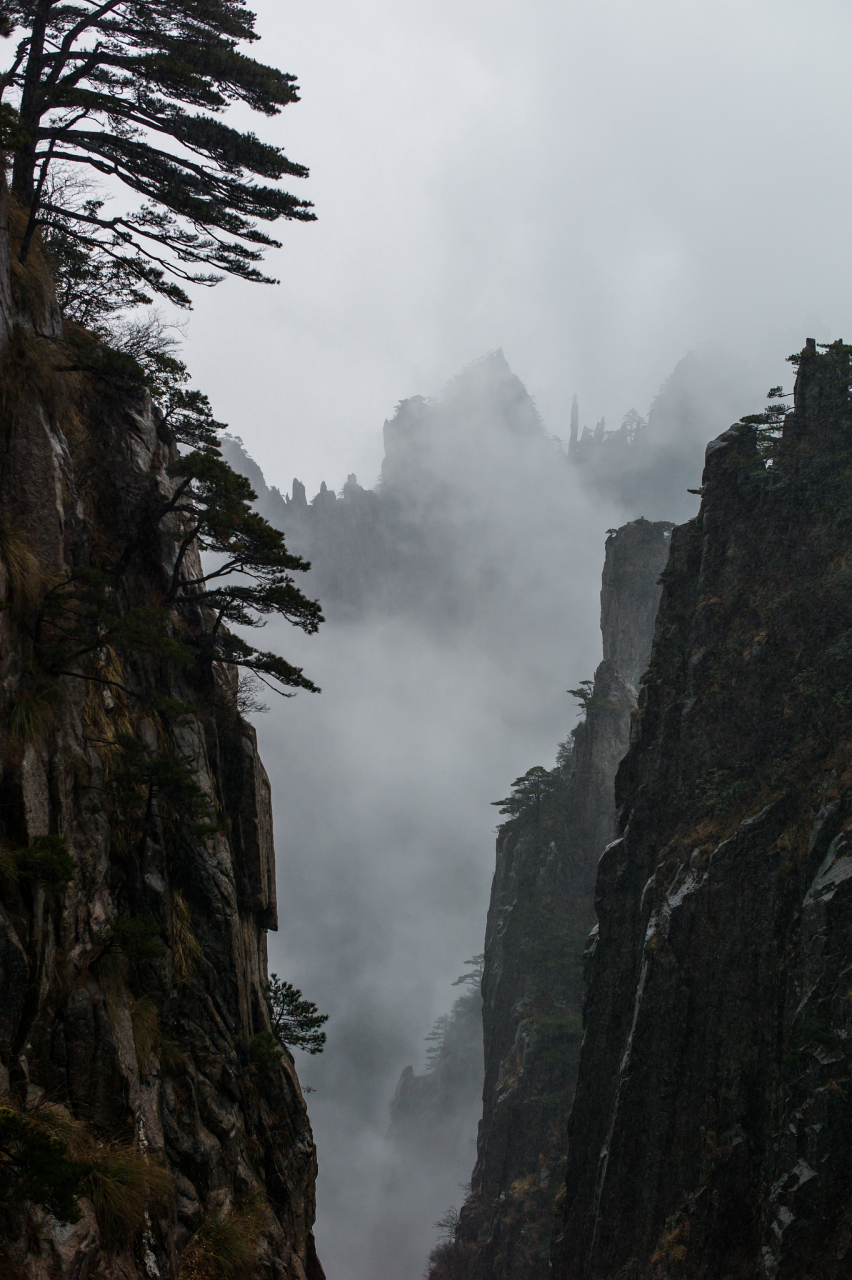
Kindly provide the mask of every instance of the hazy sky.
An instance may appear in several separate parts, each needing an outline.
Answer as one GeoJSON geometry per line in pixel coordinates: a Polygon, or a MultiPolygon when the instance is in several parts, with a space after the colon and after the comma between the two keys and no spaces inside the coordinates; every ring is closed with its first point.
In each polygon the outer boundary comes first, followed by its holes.
{"type": "Polygon", "coordinates": [[[564,432],[572,392],[580,394],[583,421],[605,414],[612,425],[634,403],[641,412],[685,350],[707,339],[725,340],[751,358],[786,354],[806,336],[852,334],[850,205],[852,7],[844,0],[692,0],[567,0],[359,0],[259,0],[260,56],[298,75],[303,99],[272,123],[252,116],[252,125],[311,168],[311,179],[294,185],[316,202],[319,223],[281,225],[283,249],[269,256],[270,271],[284,281],[276,290],[232,281],[200,299],[189,329],[189,362],[221,413],[241,433],[274,481],[301,475],[312,492],[323,477],[338,488],[350,468],[371,484],[380,463],[379,429],[400,397],[433,393],[465,363],[498,345],[534,395],[551,431],[564,432]]]}

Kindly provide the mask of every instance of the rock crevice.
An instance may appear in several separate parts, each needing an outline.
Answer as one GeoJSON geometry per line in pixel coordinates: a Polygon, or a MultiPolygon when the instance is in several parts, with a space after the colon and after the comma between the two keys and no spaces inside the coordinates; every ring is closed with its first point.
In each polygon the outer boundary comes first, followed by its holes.
{"type": "Polygon", "coordinates": [[[637,520],[609,534],[600,603],[605,658],[596,671],[583,719],[560,752],[559,762],[543,783],[544,791],[500,828],[486,934],[483,997],[485,1077],[476,1166],[455,1237],[433,1253],[432,1280],[445,1280],[462,1275],[481,1280],[538,1280],[547,1270],[557,1201],[564,1176],[565,1122],[573,1093],[581,1041],[582,955],[594,921],[593,888],[598,857],[615,833],[614,773],[628,746],[631,713],[636,704],[635,683],[648,661],[660,586],[658,580],[668,555],[670,523],[637,520]]]}

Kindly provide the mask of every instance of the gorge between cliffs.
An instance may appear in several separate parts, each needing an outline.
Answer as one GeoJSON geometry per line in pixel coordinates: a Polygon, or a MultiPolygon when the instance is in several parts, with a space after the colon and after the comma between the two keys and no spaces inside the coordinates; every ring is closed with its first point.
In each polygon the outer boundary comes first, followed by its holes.
{"type": "Polygon", "coordinates": [[[218,435],[229,474],[249,480],[258,526],[284,534],[297,589],[319,600],[325,621],[289,635],[273,615],[263,645],[287,651],[295,697],[264,714],[257,686],[240,679],[240,617],[210,649],[210,607],[191,593],[216,563],[179,522],[181,444],[148,389],[105,346],[63,319],[49,274],[15,260],[15,214],[4,190],[0,227],[0,1278],[15,1280],[543,1280],[837,1280],[852,1275],[852,913],[850,675],[852,652],[852,347],[809,342],[796,357],[792,404],[733,419],[761,403],[756,373],[731,358],[694,352],[679,363],[644,417],[632,410],[618,430],[582,427],[576,399],[563,442],[548,434],[530,394],[499,350],[464,368],[437,397],[410,396],[385,423],[381,480],[308,494],[296,478],[284,495],[233,434],[218,435]],[[277,973],[329,1016],[323,1053],[280,1031],[270,984],[277,973]]]}

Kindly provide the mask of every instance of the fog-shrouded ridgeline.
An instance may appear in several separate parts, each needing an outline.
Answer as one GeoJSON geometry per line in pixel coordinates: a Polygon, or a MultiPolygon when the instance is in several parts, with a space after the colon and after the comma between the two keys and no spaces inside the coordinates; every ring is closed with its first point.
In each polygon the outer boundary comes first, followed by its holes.
{"type": "Polygon", "coordinates": [[[494,799],[534,762],[550,766],[576,715],[566,690],[592,674],[600,659],[599,594],[606,531],[644,513],[640,504],[653,495],[652,515],[695,510],[704,442],[734,417],[730,401],[759,405],[764,383],[749,370],[707,352],[686,358],[660,393],[649,425],[627,440],[600,434],[575,457],[569,436],[571,405],[564,410],[565,444],[551,437],[529,394],[499,351],[469,366],[437,396],[404,399],[385,426],[386,455],[379,482],[371,489],[350,476],[338,495],[325,485],[310,502],[298,481],[286,497],[266,482],[236,438],[225,442],[227,456],[253,482],[263,514],[286,530],[289,544],[313,563],[303,587],[320,598],[328,620],[318,636],[289,647],[324,691],[320,698],[301,697],[258,721],[259,740],[271,763],[282,866],[282,932],[273,948],[272,967],[281,969],[331,1015],[327,1052],[305,1063],[321,1159],[318,1230],[325,1266],[355,1280],[382,1274],[418,1279],[436,1235],[432,1223],[461,1199],[475,1159],[473,1140],[482,1107],[468,1077],[453,1098],[458,1131],[448,1146],[418,1138],[418,1125],[402,1121],[408,1103],[436,1096],[423,1041],[436,1019],[451,1012],[453,983],[467,957],[481,953],[493,854],[494,799]],[[658,495],[653,490],[654,459],[674,454],[681,470],[661,466],[658,495]],[[392,1134],[388,1108],[396,1094],[392,1134]]]}
{"type": "Polygon", "coordinates": [[[687,353],[663,385],[644,417],[631,408],[617,430],[608,429],[605,420],[583,427],[576,397],[562,424],[564,440],[548,434],[525,387],[511,371],[502,350],[481,358],[452,381],[438,399],[414,396],[402,401],[384,428],[385,458],[376,488],[363,487],[351,473],[338,494],[323,483],[311,502],[297,479],[289,496],[270,486],[237,437],[226,437],[224,450],[232,465],[250,479],[259,495],[258,508],[271,522],[287,531],[289,544],[312,561],[311,585],[331,618],[355,617],[365,611],[415,612],[423,619],[436,612],[443,625],[455,611],[470,617],[470,588],[487,586],[489,564],[502,550],[490,537],[511,526],[511,506],[523,509],[523,492],[542,464],[548,442],[557,476],[560,460],[578,471],[583,487],[607,500],[626,517],[684,520],[697,506],[688,489],[697,487],[704,445],[721,424],[738,419],[745,405],[759,406],[765,389],[759,372],[728,352],[710,347],[687,353]],[[489,497],[492,520],[483,524],[480,502],[464,502],[464,488],[479,494],[494,478],[486,466],[498,443],[509,447],[517,470],[514,492],[508,465],[501,470],[501,483],[489,497]],[[459,553],[464,545],[474,561],[466,565],[459,553]]]}
{"type": "MultiPolygon", "coordinates": [[[[309,504],[303,486],[294,480],[292,496],[283,499],[274,489],[262,495],[260,509],[287,531],[289,545],[312,560],[311,583],[330,617],[360,616],[366,613],[415,616],[420,626],[437,628],[484,623],[486,611],[500,608],[497,598],[514,573],[512,564],[525,556],[527,547],[562,531],[546,527],[555,507],[570,502],[568,486],[558,478],[568,463],[558,443],[547,435],[531,397],[499,351],[474,363],[446,387],[439,400],[416,396],[403,400],[384,427],[385,457],[376,489],[364,489],[351,474],[339,497],[324,484],[309,504]],[[542,496],[538,509],[529,497],[534,488],[542,496]],[[521,529],[533,517],[525,540],[521,529]]],[[[527,576],[538,579],[550,569],[530,559],[527,576]]],[[[243,465],[234,443],[229,454],[234,466],[243,465]]]]}
{"type": "Polygon", "coordinates": [[[550,755],[572,719],[566,687],[595,665],[596,582],[605,531],[617,518],[616,508],[586,494],[570,462],[542,425],[532,399],[499,353],[469,367],[439,398],[404,401],[387,428],[387,456],[381,483],[372,491],[350,485],[340,499],[327,490],[306,506],[289,498],[283,522],[292,549],[309,553],[313,567],[303,586],[318,595],[328,618],[319,635],[288,650],[322,688],[321,697],[299,697],[257,722],[262,749],[270,754],[282,864],[282,946],[270,962],[330,1014],[326,1052],[305,1064],[319,1141],[324,1265],[356,1280],[380,1274],[419,1277],[435,1235],[433,1225],[470,1175],[480,1103],[477,1089],[468,1090],[457,1114],[467,1136],[439,1161],[426,1146],[417,1160],[415,1139],[387,1139],[392,1099],[404,1067],[424,1068],[427,1035],[438,1016],[449,1012],[464,960],[481,952],[494,829],[493,799],[528,760],[550,755]]]}

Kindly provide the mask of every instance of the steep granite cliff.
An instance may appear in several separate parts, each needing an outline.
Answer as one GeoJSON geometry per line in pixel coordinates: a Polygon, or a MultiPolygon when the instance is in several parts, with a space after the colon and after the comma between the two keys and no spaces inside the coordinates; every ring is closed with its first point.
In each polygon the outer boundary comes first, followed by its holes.
{"type": "MultiPolygon", "coordinates": [[[[458,590],[452,563],[466,552],[475,566],[483,551],[481,520],[493,496],[501,507],[519,506],[529,520],[529,499],[551,503],[551,520],[563,520],[549,484],[526,472],[525,454],[540,454],[555,486],[567,493],[574,484],[611,505],[619,522],[635,515],[684,521],[695,512],[704,445],[718,422],[729,422],[745,405],[759,405],[763,379],[754,368],[727,352],[709,347],[689,352],[676,366],[643,417],[631,409],[617,430],[609,430],[602,418],[594,429],[582,428],[576,396],[570,412],[551,424],[565,439],[549,437],[532,398],[498,349],[474,362],[448,384],[437,398],[414,395],[402,400],[383,428],[384,456],[379,483],[365,489],[351,473],[338,494],[324,482],[310,501],[302,483],[294,479],[290,497],[269,485],[239,438],[226,437],[222,447],[233,468],[249,478],[258,495],[257,509],[313,564],[314,585],[332,617],[356,617],[371,609],[416,611],[423,597],[430,604],[458,590]]],[[[463,585],[481,587],[473,574],[463,585]]]]}
{"type": "Polygon", "coordinates": [[[630,714],[636,703],[635,683],[647,664],[660,588],[658,580],[668,555],[671,524],[636,520],[608,536],[601,599],[604,657],[587,698],[586,715],[561,751],[556,770],[539,772],[515,816],[501,826],[486,934],[483,984],[485,1059],[483,1113],[471,1189],[452,1238],[433,1252],[431,1277],[438,1280],[537,1280],[548,1267],[555,1200],[563,1179],[565,1125],[574,1089],[581,1037],[582,953],[594,919],[592,897],[597,859],[615,831],[614,775],[628,744],[630,714]]]}
{"type": "Polygon", "coordinates": [[[850,736],[852,633],[852,404],[852,348],[837,343],[820,353],[811,341],[798,359],[795,405],[778,437],[770,421],[745,420],[708,445],[700,515],[674,532],[652,655],[631,747],[616,779],[621,833],[600,861],[596,891],[600,930],[588,962],[585,1035],[569,1128],[564,1227],[554,1271],[559,1280],[623,1277],[795,1280],[825,1280],[852,1274],[852,1011],[849,976],[852,959],[852,740],[850,736]]]}
{"type": "MultiPolygon", "coordinates": [[[[2,386],[0,476],[0,1274],[20,1280],[158,1280],[253,1275],[289,1280],[322,1280],[312,1238],[316,1158],[304,1103],[290,1054],[274,1046],[265,998],[267,929],[277,927],[269,781],[258,755],[254,730],[239,715],[236,682],[223,667],[206,673],[181,652],[183,621],[163,606],[175,561],[176,537],[159,513],[175,483],[165,471],[175,449],[146,392],[99,344],[64,327],[38,254],[10,265],[7,210],[0,208],[0,350],[2,386]]],[[[184,572],[198,568],[191,551],[184,572]]]]}

